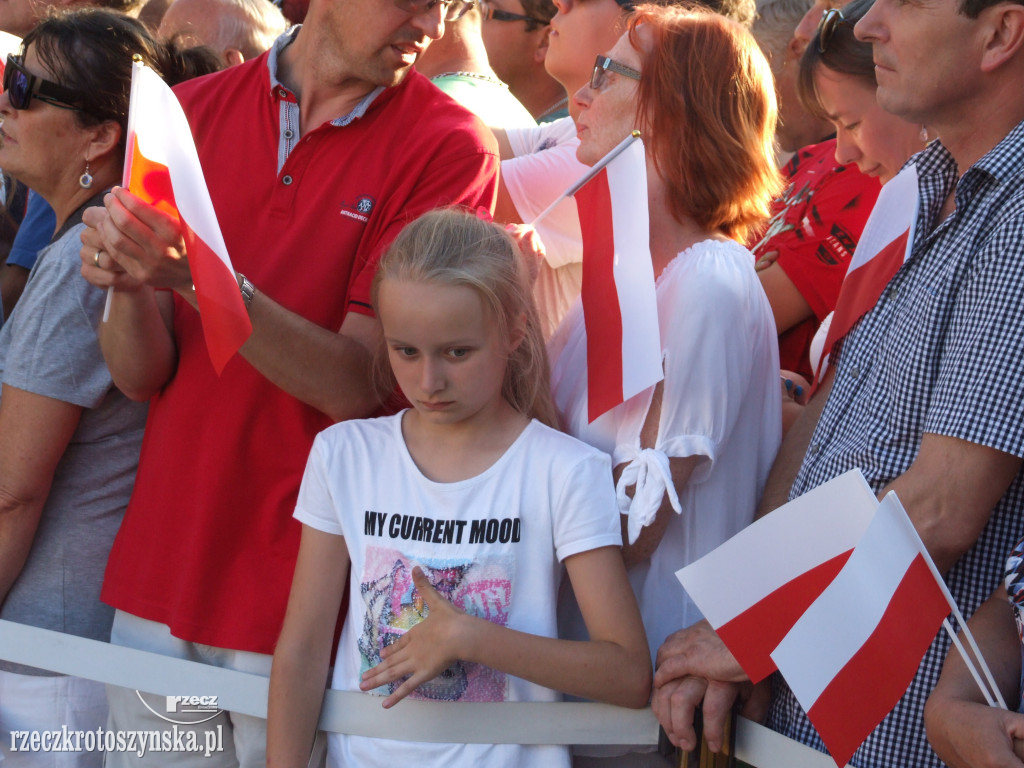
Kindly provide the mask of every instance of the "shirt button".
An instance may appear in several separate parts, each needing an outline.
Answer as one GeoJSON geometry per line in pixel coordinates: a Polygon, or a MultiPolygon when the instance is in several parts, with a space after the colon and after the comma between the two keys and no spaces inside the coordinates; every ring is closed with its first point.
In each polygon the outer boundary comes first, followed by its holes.
{"type": "Polygon", "coordinates": [[[294,131],[290,129],[286,129],[283,134],[285,139],[292,139],[294,135],[294,131]]]}
{"type": "Polygon", "coordinates": [[[851,369],[850,374],[855,379],[859,377],[860,372],[858,367],[855,367],[851,369]]]}
{"type": "Polygon", "coordinates": [[[289,175],[285,175],[282,179],[283,184],[287,185],[291,185],[293,181],[293,177],[289,175]]]}
{"type": "Polygon", "coordinates": [[[281,88],[279,88],[278,93],[279,97],[283,99],[285,99],[288,97],[288,93],[285,89],[281,88]]]}
{"type": "Polygon", "coordinates": [[[819,444],[812,444],[809,449],[809,453],[812,457],[816,456],[819,451],[819,444]]]}

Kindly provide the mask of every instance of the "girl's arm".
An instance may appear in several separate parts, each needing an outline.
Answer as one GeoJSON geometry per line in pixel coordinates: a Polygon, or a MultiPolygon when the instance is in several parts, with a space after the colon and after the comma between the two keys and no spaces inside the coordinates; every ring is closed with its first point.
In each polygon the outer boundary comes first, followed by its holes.
{"type": "MultiPolygon", "coordinates": [[[[957,650],[950,649],[938,683],[927,701],[924,718],[929,742],[942,760],[953,768],[979,768],[983,766],[1001,766],[1022,768],[1024,760],[1024,715],[987,705],[980,690],[967,669],[957,650]]],[[[1005,589],[1000,588],[977,610],[968,623],[1008,705],[1013,708],[1020,698],[1021,642],[1005,589]]]]}
{"type": "Polygon", "coordinates": [[[335,627],[347,579],[349,558],[344,538],[303,525],[300,546],[285,619],[273,658],[268,708],[267,763],[271,768],[290,766],[304,768],[308,763],[325,690],[335,627]]]}
{"type": "Polygon", "coordinates": [[[360,687],[364,692],[401,678],[409,677],[382,703],[387,709],[458,660],[476,662],[557,691],[637,709],[649,702],[652,666],[639,612],[618,548],[605,547],[573,555],[564,561],[591,640],[579,642],[542,637],[510,629],[467,615],[439,595],[419,568],[413,570],[414,581],[429,610],[429,616],[382,653],[383,663],[365,673],[360,687]]]}

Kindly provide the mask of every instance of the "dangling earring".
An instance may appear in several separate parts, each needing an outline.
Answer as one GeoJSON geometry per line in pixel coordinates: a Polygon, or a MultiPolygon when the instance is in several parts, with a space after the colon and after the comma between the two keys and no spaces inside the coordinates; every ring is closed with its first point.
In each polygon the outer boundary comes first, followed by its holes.
{"type": "Polygon", "coordinates": [[[90,173],[90,166],[88,161],[86,161],[85,169],[84,173],[80,176],[79,183],[82,189],[90,189],[93,183],[93,177],[90,173]]]}
{"type": "Polygon", "coordinates": [[[922,125],[919,135],[921,141],[927,144],[929,141],[929,135],[928,130],[926,126],[922,125]]]}

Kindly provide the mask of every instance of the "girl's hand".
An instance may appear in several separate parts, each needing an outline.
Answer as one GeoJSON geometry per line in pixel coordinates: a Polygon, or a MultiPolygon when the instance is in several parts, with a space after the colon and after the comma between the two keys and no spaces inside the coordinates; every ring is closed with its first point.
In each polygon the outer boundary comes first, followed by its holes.
{"type": "Polygon", "coordinates": [[[381,652],[382,663],[363,673],[360,685],[361,691],[367,691],[403,678],[403,682],[383,703],[383,708],[390,708],[421,685],[433,679],[459,659],[458,644],[467,615],[437,592],[419,566],[412,571],[413,582],[429,613],[426,618],[381,652]]]}

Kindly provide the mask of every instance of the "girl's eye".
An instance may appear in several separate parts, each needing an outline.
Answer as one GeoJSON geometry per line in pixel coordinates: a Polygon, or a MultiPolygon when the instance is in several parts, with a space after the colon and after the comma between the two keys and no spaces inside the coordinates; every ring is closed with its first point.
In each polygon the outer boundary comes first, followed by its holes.
{"type": "Polygon", "coordinates": [[[847,131],[852,131],[859,127],[860,123],[860,121],[858,121],[845,126],[844,125],[844,129],[847,131]]]}
{"type": "Polygon", "coordinates": [[[464,358],[469,352],[469,350],[465,348],[453,348],[449,350],[449,356],[456,358],[464,358]]]}
{"type": "Polygon", "coordinates": [[[395,347],[395,352],[399,355],[403,357],[411,357],[415,355],[417,351],[414,347],[395,347]]]}

